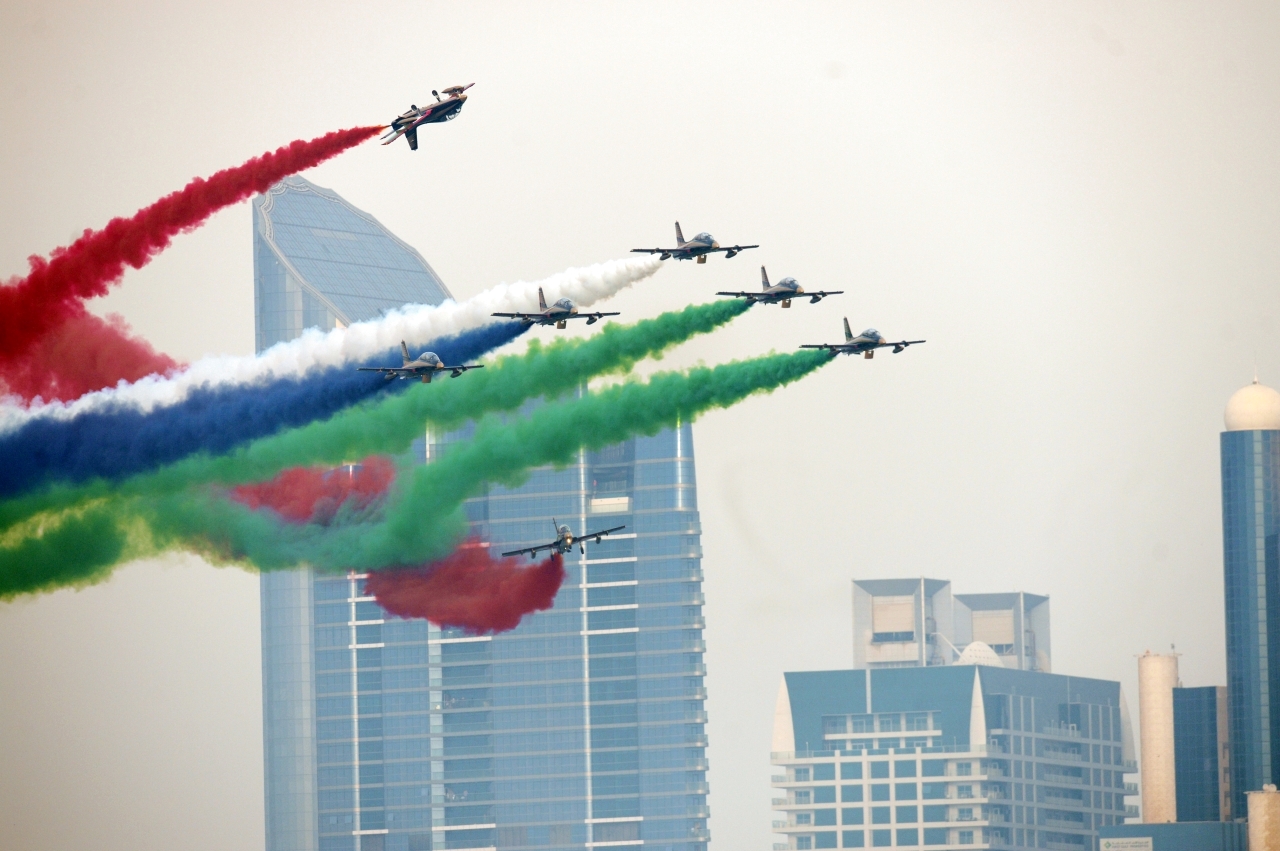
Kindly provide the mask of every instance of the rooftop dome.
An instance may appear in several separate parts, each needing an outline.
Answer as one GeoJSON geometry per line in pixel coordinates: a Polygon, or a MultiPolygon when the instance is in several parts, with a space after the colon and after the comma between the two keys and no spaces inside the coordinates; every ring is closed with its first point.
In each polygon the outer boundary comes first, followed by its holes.
{"type": "Polygon", "coordinates": [[[1280,392],[1259,383],[1256,378],[1253,383],[1235,392],[1228,401],[1224,415],[1226,431],[1265,430],[1280,430],[1280,392]]]}
{"type": "Polygon", "coordinates": [[[955,662],[958,665],[976,665],[981,666],[1004,667],[1003,662],[991,647],[982,641],[975,641],[967,645],[955,662]]]}

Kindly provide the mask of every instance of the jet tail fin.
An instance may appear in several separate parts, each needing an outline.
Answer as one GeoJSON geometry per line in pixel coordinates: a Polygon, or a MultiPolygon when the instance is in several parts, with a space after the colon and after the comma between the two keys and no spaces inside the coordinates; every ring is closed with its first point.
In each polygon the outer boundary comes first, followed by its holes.
{"type": "Polygon", "coordinates": [[[541,287],[538,288],[539,302],[539,309],[542,311],[546,311],[548,308],[543,291],[541,287]]]}
{"type": "Polygon", "coordinates": [[[761,269],[761,273],[762,291],[769,289],[770,285],[767,275],[766,268],[762,264],[761,269]]]}
{"type": "Polygon", "coordinates": [[[405,341],[402,340],[401,345],[401,349],[403,361],[403,365],[408,365],[411,361],[411,359],[405,341]]]}
{"type": "Polygon", "coordinates": [[[416,151],[418,148],[417,131],[417,127],[411,127],[406,131],[405,136],[411,149],[416,151]]]}
{"type": "Polygon", "coordinates": [[[844,331],[846,342],[850,342],[855,338],[851,331],[848,321],[846,316],[843,321],[844,325],[844,331]]]}
{"type": "Polygon", "coordinates": [[[677,244],[677,246],[685,244],[685,242],[679,222],[677,221],[675,224],[675,229],[677,244]]]}

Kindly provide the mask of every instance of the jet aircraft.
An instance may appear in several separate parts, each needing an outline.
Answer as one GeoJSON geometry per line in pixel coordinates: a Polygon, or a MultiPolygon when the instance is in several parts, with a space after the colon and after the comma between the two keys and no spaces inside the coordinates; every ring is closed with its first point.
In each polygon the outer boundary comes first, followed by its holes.
{"type": "Polygon", "coordinates": [[[412,150],[418,150],[417,129],[420,125],[450,121],[457,117],[467,98],[463,93],[475,83],[447,88],[443,92],[447,97],[442,100],[438,92],[432,89],[432,93],[436,98],[436,104],[421,108],[414,104],[405,112],[400,115],[388,126],[389,132],[382,137],[384,146],[391,144],[403,135],[412,150]]]}
{"type": "Polygon", "coordinates": [[[811,303],[817,303],[824,297],[843,293],[843,291],[824,291],[806,292],[793,277],[786,277],[775,285],[771,285],[768,279],[766,269],[762,265],[761,270],[762,290],[758,292],[718,292],[717,295],[744,298],[751,304],[759,303],[768,304],[779,304],[784,308],[790,308],[792,299],[801,295],[808,296],[811,303]]]}
{"type": "Polygon", "coordinates": [[[455,378],[472,369],[483,368],[482,364],[448,366],[442,363],[439,357],[433,352],[424,352],[416,359],[411,359],[406,343],[402,340],[401,347],[403,367],[359,367],[357,371],[372,371],[383,373],[387,381],[395,378],[406,379],[420,377],[422,383],[431,383],[432,377],[447,370],[455,378]]]}
{"type": "Polygon", "coordinates": [[[888,342],[873,328],[866,329],[855,337],[851,331],[847,318],[844,318],[845,343],[841,344],[803,344],[801,348],[827,349],[833,357],[839,354],[847,354],[852,355],[861,353],[865,359],[872,359],[876,349],[892,347],[892,353],[899,353],[911,345],[922,344],[926,340],[888,342]]]}
{"type": "Polygon", "coordinates": [[[548,550],[561,554],[570,552],[576,542],[581,554],[585,554],[584,544],[586,540],[594,538],[596,543],[600,543],[601,537],[625,529],[625,525],[586,534],[575,538],[568,525],[558,525],[553,517],[552,523],[558,537],[551,543],[502,553],[503,557],[519,555],[527,553],[532,560],[539,551],[548,550]]]}
{"type": "Polygon", "coordinates": [[[677,248],[632,249],[632,253],[642,253],[659,254],[662,261],[673,257],[678,260],[695,259],[698,264],[705,263],[707,254],[724,251],[727,260],[743,250],[760,247],[756,245],[738,245],[723,247],[708,233],[702,232],[686,242],[683,236],[679,222],[675,222],[677,248]]]}
{"type": "Polygon", "coordinates": [[[493,313],[492,316],[519,320],[529,325],[554,325],[559,329],[564,329],[569,319],[586,319],[588,325],[594,324],[603,317],[621,315],[617,312],[601,312],[579,313],[577,308],[569,298],[561,298],[548,307],[541,287],[538,288],[540,313],[493,313]]]}

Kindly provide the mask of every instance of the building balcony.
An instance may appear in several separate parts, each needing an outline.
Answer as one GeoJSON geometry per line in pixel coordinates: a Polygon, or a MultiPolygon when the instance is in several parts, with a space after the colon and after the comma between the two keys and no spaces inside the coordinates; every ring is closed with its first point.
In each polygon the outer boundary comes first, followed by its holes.
{"type": "Polygon", "coordinates": [[[772,798],[772,806],[775,808],[781,808],[789,805],[787,798],[772,798]]]}
{"type": "Polygon", "coordinates": [[[1138,784],[1133,782],[1125,782],[1124,787],[1124,795],[1138,795],[1139,791],[1138,784]]]}
{"type": "Polygon", "coordinates": [[[1125,818],[1139,818],[1139,807],[1136,805],[1125,805],[1125,818]]]}

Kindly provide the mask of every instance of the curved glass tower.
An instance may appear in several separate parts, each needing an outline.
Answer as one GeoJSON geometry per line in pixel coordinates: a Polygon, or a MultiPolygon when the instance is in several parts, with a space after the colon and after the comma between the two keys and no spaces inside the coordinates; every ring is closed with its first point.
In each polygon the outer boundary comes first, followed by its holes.
{"type": "Polygon", "coordinates": [[[1226,409],[1226,430],[1220,436],[1222,483],[1226,636],[1231,759],[1232,813],[1246,813],[1246,793],[1276,782],[1280,765],[1280,562],[1277,545],[1280,528],[1280,393],[1255,382],[1233,395],[1226,409]]]}
{"type": "MultiPolygon", "coordinates": [[[[602,848],[706,851],[708,814],[700,542],[691,428],[686,425],[579,456],[568,468],[538,468],[519,489],[495,488],[466,502],[472,529],[500,551],[550,541],[553,518],[581,531],[625,525],[626,530],[564,557],[567,577],[551,610],[528,617],[516,630],[495,636],[474,636],[390,617],[363,592],[363,575],[334,576],[298,571],[263,575],[262,599],[267,851],[427,851],[431,849],[506,849],[532,851],[602,848]]],[[[437,303],[449,293],[417,253],[332,193],[294,177],[254,202],[258,349],[300,334],[303,329],[365,319],[409,301],[437,303]]],[[[467,429],[418,448],[423,462],[470,436],[467,429]]]]}
{"type": "MultiPolygon", "coordinates": [[[[424,258],[371,217],[332,192],[299,177],[289,177],[253,200],[256,348],[259,353],[277,343],[298,337],[306,327],[327,329],[377,317],[386,311],[412,302],[438,304],[451,295],[424,258]]],[[[261,583],[266,838],[267,851],[315,851],[319,846],[319,770],[316,731],[314,580],[310,571],[263,573],[261,583]]]]}

